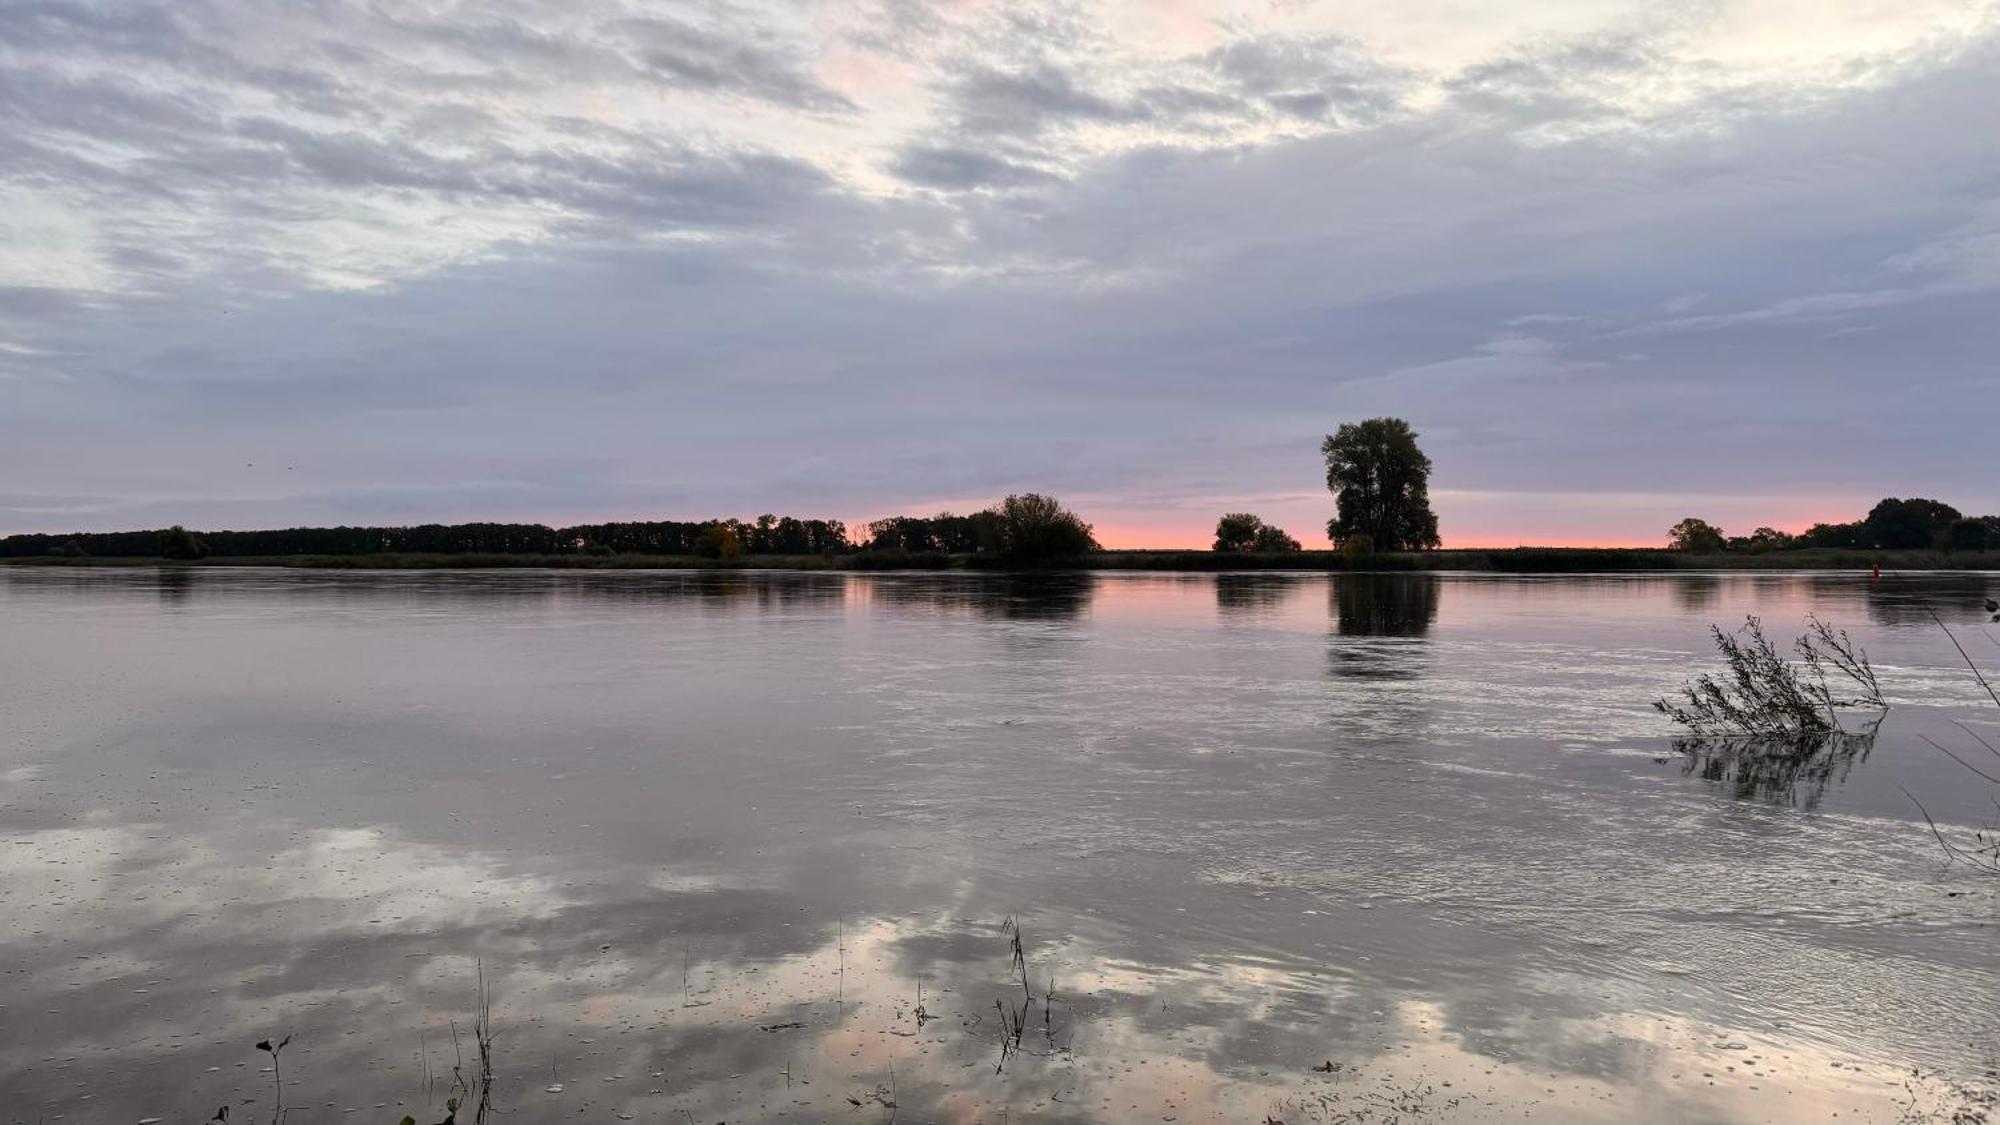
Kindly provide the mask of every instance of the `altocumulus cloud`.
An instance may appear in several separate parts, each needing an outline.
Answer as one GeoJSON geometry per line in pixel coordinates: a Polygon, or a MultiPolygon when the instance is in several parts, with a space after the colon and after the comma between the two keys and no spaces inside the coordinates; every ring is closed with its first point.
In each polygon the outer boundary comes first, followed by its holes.
{"type": "Polygon", "coordinates": [[[797,511],[860,518],[1046,488],[1079,505],[1117,540],[1198,543],[1218,510],[1254,508],[1313,539],[1329,505],[1319,488],[1318,437],[1343,419],[1396,412],[1425,435],[1447,541],[1649,540],[1687,508],[1733,526],[1847,515],[1881,494],[1929,493],[1976,510],[1997,506],[1990,456],[2000,269],[2000,151],[1983,141],[2000,94],[2000,3],[1826,4],[1806,16],[1742,1],[1671,12],[1653,4],[1419,5],[1191,3],[486,3],[433,5],[18,0],[0,5],[0,530],[479,518],[571,519],[797,511]]]}

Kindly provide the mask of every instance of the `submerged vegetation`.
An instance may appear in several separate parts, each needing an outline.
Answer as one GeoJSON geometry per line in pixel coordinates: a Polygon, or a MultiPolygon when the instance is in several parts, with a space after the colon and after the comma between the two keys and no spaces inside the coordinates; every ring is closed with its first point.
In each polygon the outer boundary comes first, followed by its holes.
{"type": "MultiPolygon", "coordinates": [[[[1889,706],[1866,652],[1847,635],[1816,617],[1808,617],[1809,631],[1793,643],[1796,661],[1787,658],[1767,637],[1754,614],[1733,634],[1710,626],[1725,672],[1700,674],[1676,696],[1655,700],[1654,707],[1691,733],[1675,743],[1689,773],[1732,786],[1738,796],[1795,800],[1803,789],[1807,805],[1815,804],[1829,782],[1866,758],[1889,706]],[[1874,712],[1854,730],[1843,725],[1841,713],[1858,708],[1874,712]]],[[[1953,833],[1937,823],[1920,799],[1906,791],[1948,859],[2000,877],[2000,824],[1953,833]]],[[[1982,751],[2000,762],[2000,746],[1970,725],[1954,723],[1978,749],[1956,750],[1925,734],[1921,739],[1984,782],[2000,788],[2000,765],[1983,761],[1982,751]]],[[[2000,691],[1936,611],[1927,611],[1955,650],[1985,698],[2000,707],[2000,691]]],[[[2000,603],[1988,597],[1982,606],[1993,622],[2000,623],[2000,603]]],[[[2000,815],[2000,791],[1989,799],[2000,815]]]]}
{"type": "Polygon", "coordinates": [[[1711,626],[1713,641],[1726,666],[1724,675],[1703,673],[1683,688],[1679,699],[1663,698],[1654,703],[1655,708],[1702,739],[1735,738],[1804,746],[1844,732],[1840,716],[1843,709],[1870,708],[1879,714],[1888,708],[1867,654],[1842,630],[1837,630],[1815,616],[1809,619],[1810,631],[1793,643],[1799,662],[1789,661],[1764,634],[1759,618],[1747,615],[1744,625],[1732,634],[1711,626]],[[1845,680],[1852,694],[1834,690],[1838,680],[1845,680]]]}
{"type": "Polygon", "coordinates": [[[1659,698],[1653,706],[1691,733],[1673,744],[1685,761],[1685,772],[1729,787],[1739,797],[1816,805],[1831,781],[1842,777],[1872,749],[1877,728],[1888,706],[1866,652],[1846,634],[1816,617],[1809,617],[1809,631],[1793,643],[1794,662],[1765,635],[1759,618],[1747,615],[1744,624],[1731,634],[1711,625],[1712,638],[1726,670],[1720,674],[1703,673],[1684,686],[1678,698],[1659,698]],[[1842,711],[1864,709],[1874,712],[1852,731],[1842,723],[1842,711]]]}

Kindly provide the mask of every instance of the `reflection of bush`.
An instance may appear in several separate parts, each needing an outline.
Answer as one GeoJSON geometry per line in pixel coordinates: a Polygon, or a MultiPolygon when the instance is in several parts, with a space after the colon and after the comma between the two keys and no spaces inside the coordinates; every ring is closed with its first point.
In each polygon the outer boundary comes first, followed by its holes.
{"type": "Polygon", "coordinates": [[[1875,733],[1873,725],[1859,733],[1830,732],[1808,740],[1787,742],[1768,739],[1676,739],[1674,749],[1684,756],[1684,773],[1726,786],[1737,797],[1816,807],[1831,782],[1844,782],[1855,763],[1865,761],[1874,744],[1875,733]]]}
{"type": "Polygon", "coordinates": [[[1226,611],[1243,611],[1268,608],[1279,605],[1303,580],[1289,575],[1245,574],[1221,574],[1214,579],[1217,607],[1226,611]]]}
{"type": "Polygon", "coordinates": [[[976,614],[1007,619],[1066,619],[1078,616],[1089,604],[1096,590],[1096,576],[1085,573],[1000,572],[975,576],[903,578],[884,577],[873,587],[872,596],[883,602],[900,606],[976,614]]]}

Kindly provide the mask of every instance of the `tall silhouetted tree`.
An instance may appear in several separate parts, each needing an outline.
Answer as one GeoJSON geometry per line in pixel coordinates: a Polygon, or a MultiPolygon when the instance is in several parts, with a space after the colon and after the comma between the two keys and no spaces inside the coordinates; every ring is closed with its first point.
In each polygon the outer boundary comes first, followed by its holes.
{"type": "Polygon", "coordinates": [[[1416,435],[1404,419],[1376,418],[1357,423],[1343,423],[1335,434],[1327,436],[1321,448],[1326,460],[1327,486],[1336,495],[1337,515],[1327,526],[1328,538],[1337,544],[1361,533],[1369,536],[1378,550],[1421,550],[1439,547],[1437,520],[1428,503],[1428,478],[1433,465],[1417,446],[1416,435]]]}

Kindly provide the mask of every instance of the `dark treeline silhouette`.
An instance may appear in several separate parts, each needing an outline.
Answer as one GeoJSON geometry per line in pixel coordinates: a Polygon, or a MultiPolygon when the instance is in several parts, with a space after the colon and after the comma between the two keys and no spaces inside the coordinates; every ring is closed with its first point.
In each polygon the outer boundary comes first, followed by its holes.
{"type": "Polygon", "coordinates": [[[1099,549],[1090,526],[1051,497],[1031,493],[1011,495],[989,509],[963,516],[946,512],[930,517],[894,516],[869,523],[867,547],[875,551],[911,554],[968,554],[987,555],[1018,563],[1029,563],[1071,560],[1099,549]]]}
{"type": "Polygon", "coordinates": [[[1793,549],[1912,550],[1976,551],[2000,548],[2000,516],[1967,517],[1951,505],[1930,498],[1889,498],[1879,501],[1863,519],[1846,523],[1817,523],[1797,535],[1762,526],[1744,536],[1730,536],[1708,521],[1691,517],[1676,523],[1668,532],[1669,547],[1691,553],[1713,553],[1725,551],[1763,552],[1793,549]]]}
{"type": "Polygon", "coordinates": [[[348,556],[383,554],[521,554],[610,553],[685,556],[701,554],[705,534],[712,544],[732,532],[738,553],[757,555],[811,555],[852,551],[843,521],[766,516],[753,520],[639,521],[554,528],[538,524],[477,523],[396,527],[304,527],[268,530],[189,532],[177,527],[159,530],[60,534],[19,534],[0,538],[0,557],[78,554],[99,557],[165,557],[179,559],[307,555],[348,556]]]}
{"type": "Polygon", "coordinates": [[[479,523],[398,527],[304,527],[272,530],[194,532],[178,526],[160,530],[103,533],[19,534],[0,538],[0,558],[70,557],[198,559],[309,556],[637,555],[732,560],[745,556],[832,556],[865,550],[894,555],[980,555],[1005,564],[1031,565],[1069,561],[1099,549],[1089,525],[1050,497],[1031,493],[1008,496],[988,510],[966,516],[892,517],[869,525],[866,545],[851,542],[844,521],[762,515],[753,520],[641,521],[553,527],[537,524],[479,523]]]}
{"type": "Polygon", "coordinates": [[[931,517],[894,516],[874,521],[867,526],[867,546],[880,551],[956,554],[991,550],[999,541],[998,515],[991,511],[983,511],[967,515],[956,515],[947,511],[931,517]]]}

